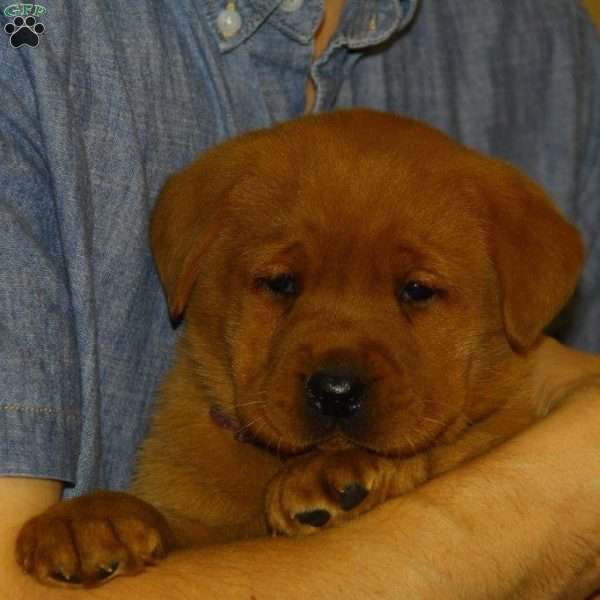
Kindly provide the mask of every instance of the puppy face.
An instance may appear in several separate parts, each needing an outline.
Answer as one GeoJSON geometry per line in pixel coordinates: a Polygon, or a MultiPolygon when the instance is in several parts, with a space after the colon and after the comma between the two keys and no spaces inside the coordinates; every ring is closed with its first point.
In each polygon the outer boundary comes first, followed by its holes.
{"type": "Polygon", "coordinates": [[[582,258],[578,235],[558,214],[537,187],[509,167],[466,150],[438,132],[416,122],[370,111],[350,111],[300,119],[271,130],[247,135],[211,151],[167,184],[153,218],[153,246],[173,315],[187,314],[183,350],[196,366],[199,389],[227,411],[233,412],[256,439],[283,452],[298,452],[329,442],[360,445],[384,454],[411,454],[431,444],[461,416],[473,418],[496,409],[513,361],[531,345],[573,290],[582,258]]]}

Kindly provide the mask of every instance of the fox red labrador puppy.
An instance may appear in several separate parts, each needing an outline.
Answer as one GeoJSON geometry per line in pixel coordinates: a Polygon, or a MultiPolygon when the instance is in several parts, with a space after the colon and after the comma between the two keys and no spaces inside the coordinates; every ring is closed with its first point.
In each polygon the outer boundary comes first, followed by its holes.
{"type": "Polygon", "coordinates": [[[18,541],[18,562],[42,582],[67,586],[94,585],[118,575],[138,572],[174,547],[273,534],[307,534],[342,523],[495,446],[550,410],[531,393],[536,349],[544,341],[543,330],[572,295],[584,257],[580,238],[537,185],[511,166],[465,148],[434,129],[413,120],[367,110],[352,110],[303,118],[227,141],[167,181],[152,218],[152,247],[173,320],[186,319],[174,365],[162,387],[150,435],[142,447],[131,494],[97,493],[57,505],[24,525],[18,541]]]}

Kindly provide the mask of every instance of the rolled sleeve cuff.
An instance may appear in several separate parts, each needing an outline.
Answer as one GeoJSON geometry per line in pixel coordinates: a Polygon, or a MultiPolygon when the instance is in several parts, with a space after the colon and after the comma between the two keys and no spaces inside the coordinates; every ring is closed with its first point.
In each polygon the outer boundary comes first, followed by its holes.
{"type": "Polygon", "coordinates": [[[76,475],[76,458],[78,454],[80,418],[78,414],[68,413],[45,407],[0,403],[0,475],[36,477],[59,480],[73,485],[76,475]]]}

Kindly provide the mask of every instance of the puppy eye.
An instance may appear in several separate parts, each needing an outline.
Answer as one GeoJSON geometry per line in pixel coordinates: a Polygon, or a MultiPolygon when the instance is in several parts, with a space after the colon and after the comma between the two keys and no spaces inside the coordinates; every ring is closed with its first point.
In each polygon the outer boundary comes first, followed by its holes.
{"type": "Polygon", "coordinates": [[[399,297],[403,302],[414,303],[421,303],[431,299],[436,294],[436,290],[418,282],[414,281],[409,281],[400,288],[399,293],[399,297]]]}
{"type": "Polygon", "coordinates": [[[300,291],[297,278],[291,274],[283,274],[273,277],[263,277],[258,279],[258,282],[264,287],[274,294],[279,296],[288,297],[294,297],[298,295],[300,291]]]}

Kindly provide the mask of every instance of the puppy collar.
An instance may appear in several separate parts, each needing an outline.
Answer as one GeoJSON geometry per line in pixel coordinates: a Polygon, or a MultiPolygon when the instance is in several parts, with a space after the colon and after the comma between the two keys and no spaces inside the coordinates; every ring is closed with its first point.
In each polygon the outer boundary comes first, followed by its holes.
{"type": "Polygon", "coordinates": [[[221,406],[217,404],[213,404],[210,406],[209,413],[213,422],[222,429],[231,431],[235,440],[241,442],[250,443],[254,442],[252,436],[240,426],[239,422],[233,417],[225,413],[221,406]]]}

